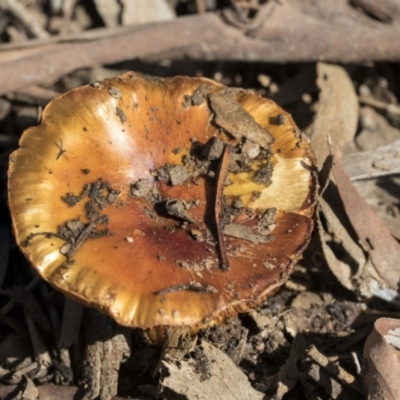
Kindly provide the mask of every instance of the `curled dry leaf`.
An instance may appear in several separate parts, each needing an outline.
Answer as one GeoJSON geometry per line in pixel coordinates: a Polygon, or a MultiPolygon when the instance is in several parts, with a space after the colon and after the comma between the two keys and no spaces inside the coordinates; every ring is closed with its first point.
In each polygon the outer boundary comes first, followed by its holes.
{"type": "MultiPolygon", "coordinates": [[[[400,259],[400,246],[376,215],[369,207],[357,191],[346,174],[341,163],[341,158],[344,144],[353,139],[356,131],[358,116],[358,100],[352,82],[344,69],[340,67],[319,63],[317,68],[318,76],[317,83],[321,90],[317,114],[313,125],[312,146],[320,165],[329,152],[327,141],[328,133],[332,142],[331,146],[336,159],[333,168],[336,188],[329,191],[329,196],[325,196],[326,203],[321,202],[321,208],[330,226],[337,226],[335,233],[342,241],[343,246],[348,252],[350,248],[358,264],[356,274],[349,266],[334,257],[332,252],[324,243],[323,247],[329,265],[333,272],[343,285],[349,288],[361,290],[363,295],[370,297],[371,293],[378,294],[374,289],[377,285],[377,281],[363,268],[365,263],[362,259],[360,251],[355,250],[354,238],[349,235],[339,235],[345,231],[336,224],[339,220],[349,232],[354,231],[362,245],[366,249],[374,267],[380,276],[379,283],[384,283],[388,290],[397,290],[400,277],[400,267],[396,260],[400,259]],[[360,275],[362,280],[367,280],[367,285],[363,282],[356,286],[353,278],[360,275]],[[331,219],[332,209],[339,218],[331,219]]],[[[321,241],[324,241],[322,228],[320,224],[319,229],[321,241]]]]}
{"type": "Polygon", "coordinates": [[[122,325],[146,328],[161,326],[189,326],[196,329],[256,305],[283,284],[308,243],[313,226],[312,217],[318,190],[314,169],[315,161],[308,142],[289,115],[273,102],[240,89],[231,90],[209,79],[181,77],[158,79],[130,72],[116,78],[76,89],[54,100],[43,110],[41,125],[28,129],[22,136],[19,149],[10,157],[9,180],[9,202],[17,241],[23,252],[44,279],[71,297],[110,314],[122,325]],[[233,112],[240,110],[242,118],[230,124],[233,112]]]}
{"type": "Polygon", "coordinates": [[[320,89],[320,93],[317,108],[317,112],[312,127],[311,143],[317,159],[319,169],[325,160],[331,152],[328,145],[328,137],[330,137],[332,150],[336,158],[341,158],[343,147],[347,142],[353,140],[357,128],[359,111],[358,100],[353,84],[345,69],[339,66],[322,63],[317,63],[317,84],[320,89]]]}
{"type": "Polygon", "coordinates": [[[369,397],[375,399],[396,400],[400,398],[400,320],[387,318],[380,318],[375,322],[373,330],[367,339],[364,348],[364,358],[367,363],[367,367],[363,374],[364,381],[367,385],[369,392],[369,397]]]}
{"type": "MultiPolygon", "coordinates": [[[[357,246],[359,251],[355,250],[357,256],[353,258],[357,261],[359,269],[366,261],[362,251],[348,232],[344,223],[345,215],[342,208],[338,207],[341,203],[338,193],[329,186],[334,161],[329,163],[324,161],[332,160],[331,154],[333,150],[335,160],[341,157],[343,145],[354,138],[358,119],[358,99],[350,78],[342,67],[321,63],[317,63],[317,84],[320,89],[320,93],[317,111],[312,127],[311,145],[318,161],[320,172],[321,187],[328,190],[324,200],[319,202],[319,207],[335,236],[342,242],[345,249],[353,249],[357,246]]],[[[350,290],[354,288],[353,278],[354,272],[350,266],[337,258],[333,250],[327,242],[324,228],[317,214],[318,231],[323,251],[328,265],[341,284],[350,290]]]]}
{"type": "Polygon", "coordinates": [[[350,178],[345,172],[339,160],[333,169],[335,180],[346,211],[350,221],[360,240],[364,245],[367,250],[373,265],[387,286],[395,291],[399,290],[400,274],[400,265],[398,261],[400,258],[400,245],[379,218],[368,205],[351,182],[350,178]]]}

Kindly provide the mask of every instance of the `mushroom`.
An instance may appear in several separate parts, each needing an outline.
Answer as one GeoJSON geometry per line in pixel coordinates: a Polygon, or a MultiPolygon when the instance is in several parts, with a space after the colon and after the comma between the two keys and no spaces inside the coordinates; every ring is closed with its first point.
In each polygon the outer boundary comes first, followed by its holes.
{"type": "Polygon", "coordinates": [[[206,78],[177,77],[160,79],[129,72],[118,77],[75,89],[53,100],[43,111],[40,124],[25,131],[20,140],[20,148],[11,155],[9,170],[9,203],[17,243],[32,265],[47,282],[74,299],[109,314],[121,325],[156,330],[164,326],[188,326],[194,331],[255,306],[272,294],[286,281],[309,241],[313,225],[312,217],[317,197],[315,160],[306,137],[296,126],[290,115],[272,101],[241,89],[229,88],[206,78]]]}

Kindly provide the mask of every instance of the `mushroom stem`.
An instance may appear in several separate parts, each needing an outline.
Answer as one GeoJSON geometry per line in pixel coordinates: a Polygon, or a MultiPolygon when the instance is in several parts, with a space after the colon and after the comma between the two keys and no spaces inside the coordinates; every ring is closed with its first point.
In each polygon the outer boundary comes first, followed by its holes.
{"type": "Polygon", "coordinates": [[[227,256],[227,252],[224,239],[224,231],[223,208],[223,190],[225,185],[226,179],[228,172],[231,153],[231,145],[226,144],[221,158],[221,162],[218,176],[217,183],[215,203],[215,216],[217,232],[218,240],[218,245],[220,256],[220,267],[222,271],[229,271],[229,262],[227,256]]]}

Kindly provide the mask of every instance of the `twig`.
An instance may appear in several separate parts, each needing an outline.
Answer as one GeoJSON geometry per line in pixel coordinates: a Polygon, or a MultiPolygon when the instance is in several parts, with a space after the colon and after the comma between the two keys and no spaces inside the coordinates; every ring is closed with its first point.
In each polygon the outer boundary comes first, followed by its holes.
{"type": "Polygon", "coordinates": [[[63,19],[60,31],[60,35],[64,35],[68,33],[70,25],[70,23],[73,11],[74,8],[77,0],[64,0],[63,5],[63,19]]]}
{"type": "Polygon", "coordinates": [[[218,247],[220,255],[221,260],[221,264],[220,266],[221,270],[225,271],[229,270],[229,262],[227,256],[227,252],[225,244],[224,233],[223,208],[223,192],[225,185],[226,178],[228,173],[231,151],[231,147],[226,144],[221,158],[221,162],[217,181],[217,185],[215,203],[215,217],[217,230],[218,240],[218,247]]]}
{"type": "Polygon", "coordinates": [[[0,0],[0,8],[3,8],[11,13],[22,22],[31,34],[38,38],[47,38],[51,35],[46,31],[44,30],[35,18],[29,11],[27,8],[22,5],[16,0],[0,0]]]}
{"type": "Polygon", "coordinates": [[[307,351],[308,356],[320,366],[324,368],[327,372],[337,379],[342,383],[350,387],[360,393],[365,394],[361,386],[355,377],[338,365],[330,361],[321,353],[318,350],[313,344],[307,351]]]}
{"type": "Polygon", "coordinates": [[[229,25],[217,13],[208,13],[182,17],[172,21],[106,29],[97,29],[70,36],[64,36],[10,45],[0,45],[1,59],[0,93],[15,90],[26,85],[54,80],[71,71],[79,68],[110,64],[130,59],[151,57],[153,61],[168,58],[183,58],[196,59],[271,62],[308,61],[323,59],[329,61],[353,62],[370,61],[400,61],[400,29],[398,24],[385,25],[359,14],[344,0],[334,1],[320,0],[315,14],[306,13],[313,5],[308,4],[311,0],[300,0],[309,7],[299,7],[300,1],[282,0],[275,4],[274,13],[262,27],[250,35],[229,25]],[[51,65],[51,69],[42,66],[51,65]]]}
{"type": "Polygon", "coordinates": [[[377,100],[375,98],[368,96],[361,96],[359,99],[360,103],[363,104],[368,105],[378,110],[386,112],[387,117],[392,120],[394,120],[398,125],[400,122],[400,105],[398,104],[389,103],[377,100]]]}
{"type": "Polygon", "coordinates": [[[7,96],[9,99],[26,102],[29,104],[45,106],[49,101],[62,94],[58,92],[50,89],[46,89],[36,85],[32,85],[21,88],[17,93],[12,93],[7,96]]]}
{"type": "Polygon", "coordinates": [[[196,7],[199,14],[204,14],[206,11],[206,5],[204,0],[196,0],[196,7]]]}

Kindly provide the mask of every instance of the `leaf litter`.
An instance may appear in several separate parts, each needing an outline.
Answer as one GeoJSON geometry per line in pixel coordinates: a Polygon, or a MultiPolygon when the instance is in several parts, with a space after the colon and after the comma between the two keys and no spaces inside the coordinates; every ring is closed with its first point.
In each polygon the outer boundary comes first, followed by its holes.
{"type": "MultiPolygon", "coordinates": [[[[313,343],[317,344],[320,353],[330,354],[327,358],[335,364],[339,363],[354,372],[356,362],[345,356],[349,348],[354,349],[360,359],[360,348],[369,333],[369,328],[379,315],[397,315],[378,304],[377,309],[365,310],[373,294],[389,299],[394,308],[399,274],[391,260],[378,274],[375,266],[381,262],[391,239],[380,248],[381,242],[370,236],[370,225],[356,229],[357,221],[364,218],[364,207],[354,214],[360,203],[349,205],[346,194],[329,197],[334,191],[334,178],[339,175],[339,190],[356,195],[342,171],[336,167],[336,172],[321,204],[320,239],[330,250],[330,256],[322,260],[322,254],[314,242],[305,258],[295,269],[292,280],[277,295],[248,315],[228,321],[226,327],[240,326],[248,329],[245,340],[226,331],[205,335],[213,344],[213,348],[203,339],[194,343],[194,348],[180,355],[181,361],[162,360],[163,368],[171,375],[160,378],[160,382],[165,387],[189,399],[193,392],[201,398],[207,392],[203,385],[209,386],[210,360],[223,360],[216,350],[220,342],[241,343],[242,350],[230,354],[235,363],[216,363],[227,366],[210,376],[230,377],[240,383],[240,390],[249,390],[245,394],[273,393],[278,389],[278,398],[294,389],[299,395],[308,391],[307,387],[326,390],[322,398],[334,398],[345,390],[336,372],[328,371],[314,360],[320,355],[307,356],[306,349],[313,343]],[[332,289],[332,276],[315,267],[323,265],[330,258],[329,264],[340,283],[360,300],[341,295],[339,289],[332,289]],[[195,383],[187,395],[181,392],[188,384],[184,374],[189,374],[195,383]],[[248,382],[243,380],[236,365],[240,366],[258,392],[252,392],[248,382]],[[326,393],[328,387],[335,387],[335,392],[326,393]],[[315,266],[307,271],[306,261],[315,266]],[[385,275],[388,269],[393,269],[392,275],[385,275]],[[330,337],[330,343],[325,340],[324,336],[330,337]],[[359,281],[368,282],[364,287],[359,281]]],[[[85,333],[85,345],[78,329],[74,327],[73,342],[66,340],[67,334],[63,333],[60,346],[52,344],[60,331],[60,321],[65,328],[79,319],[79,312],[72,312],[72,318],[60,312],[53,325],[54,334],[41,324],[42,313],[48,313],[43,296],[37,288],[45,285],[41,282],[35,285],[32,292],[43,312],[28,308],[31,298],[27,295],[13,296],[9,292],[9,272],[3,285],[7,293],[1,314],[2,334],[0,343],[1,365],[0,377],[3,383],[20,384],[20,396],[35,398],[38,393],[52,393],[53,398],[72,398],[77,392],[76,387],[57,387],[48,384],[59,372],[55,366],[57,360],[65,367],[69,367],[75,376],[69,382],[76,385],[79,380],[77,371],[83,362],[82,349],[98,339],[105,348],[92,350],[95,357],[86,359],[86,363],[94,362],[101,353],[106,359],[109,347],[119,343],[121,366],[110,363],[103,371],[95,370],[103,377],[113,369],[120,367],[120,378],[121,394],[152,397],[150,386],[158,386],[158,378],[152,381],[148,378],[157,366],[159,355],[145,341],[140,332],[132,332],[132,342],[129,346],[114,338],[117,334],[110,319],[94,324],[104,336],[92,331],[85,333]],[[34,344],[35,354],[15,343],[11,347],[22,349],[19,360],[4,351],[10,349],[12,334],[34,344]],[[52,351],[45,357],[52,360],[52,365],[39,365],[41,351],[37,337],[44,338],[44,347],[52,351]],[[62,355],[62,348],[81,360],[76,365],[62,355]],[[33,316],[31,321],[21,315],[23,309],[33,316]],[[133,355],[128,358],[128,346],[133,355]],[[11,297],[14,305],[9,307],[11,297]],[[33,381],[37,389],[32,388],[33,381]]],[[[310,83],[318,71],[320,91],[319,103],[327,101],[325,110],[320,103],[316,113],[322,118],[312,131],[317,132],[323,148],[330,134],[335,154],[353,179],[363,180],[370,178],[351,173],[352,157],[362,153],[350,152],[340,156],[345,142],[352,142],[357,132],[357,122],[360,116],[357,106],[358,101],[379,111],[390,124],[395,125],[399,107],[374,90],[374,83],[366,83],[371,90],[367,97],[363,94],[358,98],[343,68],[319,64],[317,68],[300,69],[310,83]],[[338,90],[332,87],[323,95],[331,80],[338,90]]],[[[365,347],[364,358],[371,365],[369,370],[378,372],[373,376],[364,376],[371,394],[384,392],[387,398],[398,396],[392,384],[400,374],[397,364],[391,364],[392,372],[385,361],[398,352],[397,339],[398,319],[392,322],[377,323],[365,347]],[[372,355],[382,352],[384,356],[377,362],[372,355]],[[382,376],[382,381],[376,381],[377,374],[382,376]]],[[[385,175],[396,173],[398,166],[395,154],[391,158],[391,168],[382,168],[382,159],[376,159],[381,153],[374,148],[360,156],[369,163],[369,171],[380,170],[385,175]]],[[[287,103],[295,115],[308,104],[300,100],[305,93],[311,96],[303,98],[315,106],[315,89],[304,85],[295,100],[288,98],[287,103]]],[[[76,240],[85,228],[77,221],[69,221],[68,235],[64,232],[65,238],[76,240]]],[[[139,182],[131,190],[132,195],[142,195],[157,199],[157,193],[146,192],[139,182]]],[[[183,204],[180,210],[170,207],[170,212],[187,221],[188,211],[183,204]]],[[[91,383],[93,387],[115,387],[115,373],[109,381],[91,383]]],[[[177,171],[172,173],[171,183],[184,181],[185,177],[177,171]]],[[[56,293],[51,300],[59,308],[63,301],[56,293]]],[[[325,147],[318,160],[325,160],[330,151],[325,147]]],[[[375,222],[372,226],[378,236],[382,231],[380,225],[375,222]]],[[[221,385],[215,384],[213,394],[220,393],[221,385]]],[[[270,83],[263,94],[272,95],[270,83]]],[[[19,257],[19,268],[26,266],[26,262],[19,257]]],[[[170,391],[165,390],[165,398],[174,398],[170,391]]],[[[368,211],[369,223],[376,219],[368,211]]],[[[19,279],[26,283],[27,277],[19,274],[19,279]]],[[[272,78],[273,84],[280,83],[278,78],[272,78]]],[[[80,75],[71,75],[72,79],[78,79],[80,75]]],[[[255,146],[251,151],[258,153],[255,146]]]]}

